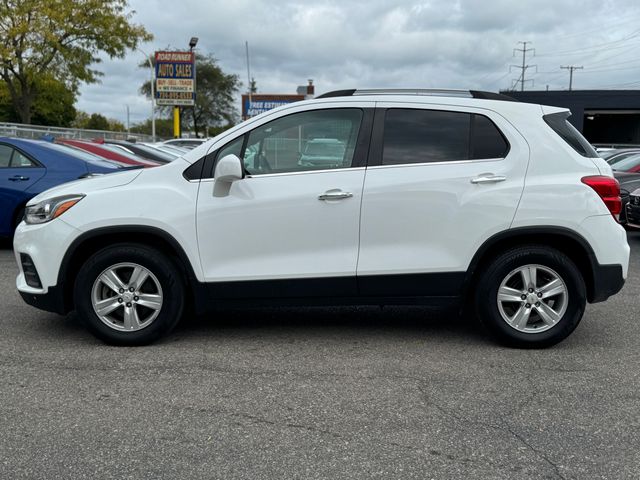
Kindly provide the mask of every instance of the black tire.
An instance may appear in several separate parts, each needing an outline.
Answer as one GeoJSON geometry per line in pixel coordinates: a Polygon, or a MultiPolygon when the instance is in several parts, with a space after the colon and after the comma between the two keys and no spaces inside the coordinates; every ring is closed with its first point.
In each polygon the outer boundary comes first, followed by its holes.
{"type": "Polygon", "coordinates": [[[176,326],[183,314],[185,282],[178,267],[162,252],[153,248],[138,244],[123,243],[107,247],[94,254],[82,266],[76,278],[74,289],[74,300],[76,309],[81,320],[94,335],[108,344],[126,346],[136,346],[149,344],[168,334],[176,326]],[[107,269],[117,264],[126,262],[136,264],[143,267],[153,274],[161,286],[163,295],[162,305],[157,316],[150,324],[139,330],[129,332],[117,330],[105,324],[95,312],[92,302],[92,290],[97,278],[107,269]]]}
{"type": "Polygon", "coordinates": [[[486,264],[476,283],[474,302],[477,314],[480,320],[499,342],[508,346],[520,348],[544,348],[557,344],[568,336],[577,326],[582,318],[586,303],[586,289],[583,277],[579,270],[569,257],[557,250],[549,247],[537,245],[529,245],[511,249],[498,255],[486,264]],[[559,275],[566,287],[568,298],[565,311],[561,318],[548,330],[534,333],[523,332],[511,326],[501,315],[498,304],[498,289],[505,278],[515,270],[528,264],[536,264],[552,270],[559,275]]]}
{"type": "Polygon", "coordinates": [[[14,231],[24,218],[25,212],[25,207],[21,207],[16,211],[13,223],[13,229],[14,231]]]}

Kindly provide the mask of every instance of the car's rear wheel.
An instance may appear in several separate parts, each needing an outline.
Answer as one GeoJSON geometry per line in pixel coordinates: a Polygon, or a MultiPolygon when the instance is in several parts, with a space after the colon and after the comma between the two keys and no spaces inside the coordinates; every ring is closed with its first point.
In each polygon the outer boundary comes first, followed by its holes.
{"type": "Polygon", "coordinates": [[[586,303],[586,289],[581,273],[571,259],[561,252],[549,247],[532,245],[512,249],[495,257],[481,274],[476,284],[475,299],[476,310],[480,319],[499,341],[510,346],[529,348],[539,348],[551,346],[563,340],[576,328],[583,315],[586,303]]]}
{"type": "Polygon", "coordinates": [[[119,345],[142,345],[150,343],[169,333],[178,322],[184,309],[184,282],[179,270],[170,259],[158,250],[137,244],[118,244],[99,251],[82,266],[76,280],[74,292],[75,305],[80,317],[91,331],[99,338],[108,343],[119,345]]]}

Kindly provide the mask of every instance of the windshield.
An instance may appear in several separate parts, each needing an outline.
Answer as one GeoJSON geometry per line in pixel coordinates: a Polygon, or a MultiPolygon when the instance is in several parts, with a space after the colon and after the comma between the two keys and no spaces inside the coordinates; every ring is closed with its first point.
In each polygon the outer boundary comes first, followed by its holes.
{"type": "Polygon", "coordinates": [[[628,171],[640,165],[640,154],[637,154],[630,157],[628,157],[618,162],[615,162],[612,167],[614,171],[628,171]]]}
{"type": "Polygon", "coordinates": [[[131,153],[125,149],[118,148],[117,146],[106,144],[100,144],[99,147],[113,152],[118,154],[131,160],[138,162],[144,162],[144,159],[142,159],[136,155],[131,153]]]}
{"type": "Polygon", "coordinates": [[[617,152],[617,155],[611,155],[605,159],[611,165],[613,165],[627,158],[640,154],[640,152],[636,151],[631,151],[629,152],[625,152],[623,153],[617,152]]]}
{"type": "Polygon", "coordinates": [[[343,144],[339,142],[332,143],[316,142],[309,142],[306,146],[304,153],[310,155],[324,156],[337,157],[342,157],[345,149],[343,144]]]}
{"type": "Polygon", "coordinates": [[[135,148],[161,159],[167,162],[171,162],[173,160],[178,157],[178,155],[167,152],[151,147],[145,145],[137,144],[135,148]]]}

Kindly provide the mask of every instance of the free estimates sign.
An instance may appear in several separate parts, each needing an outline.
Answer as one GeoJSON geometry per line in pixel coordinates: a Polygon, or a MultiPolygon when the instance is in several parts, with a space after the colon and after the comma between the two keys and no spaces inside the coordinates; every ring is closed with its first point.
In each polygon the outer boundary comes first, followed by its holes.
{"type": "Polygon", "coordinates": [[[174,52],[160,51],[155,53],[156,81],[156,105],[183,106],[193,106],[195,102],[195,56],[193,52],[174,52]]]}

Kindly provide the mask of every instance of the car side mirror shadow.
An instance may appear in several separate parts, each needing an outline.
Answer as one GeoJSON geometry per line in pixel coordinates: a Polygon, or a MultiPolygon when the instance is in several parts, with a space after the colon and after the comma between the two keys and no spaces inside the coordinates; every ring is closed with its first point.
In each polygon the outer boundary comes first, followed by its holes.
{"type": "Polygon", "coordinates": [[[229,154],[220,159],[215,166],[214,175],[214,181],[213,196],[218,197],[228,196],[233,181],[241,180],[244,176],[244,173],[241,161],[235,154],[229,154]]]}

